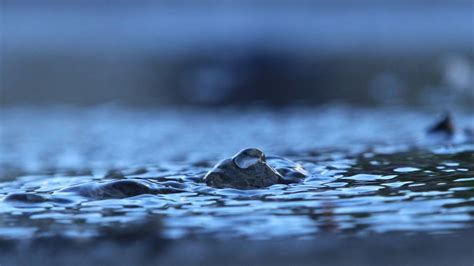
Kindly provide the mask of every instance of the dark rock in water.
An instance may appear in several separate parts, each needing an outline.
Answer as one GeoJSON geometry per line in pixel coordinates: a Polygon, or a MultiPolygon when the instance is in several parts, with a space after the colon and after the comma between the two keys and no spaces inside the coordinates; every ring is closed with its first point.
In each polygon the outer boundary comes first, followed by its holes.
{"type": "Polygon", "coordinates": [[[455,128],[450,114],[446,113],[442,118],[442,119],[430,127],[427,131],[427,133],[432,134],[440,134],[448,136],[453,136],[455,132],[455,128]]]}
{"type": "Polygon", "coordinates": [[[117,170],[110,170],[105,174],[104,178],[113,179],[125,179],[125,177],[121,171],[117,170]]]}
{"type": "Polygon", "coordinates": [[[75,186],[61,190],[61,192],[73,192],[79,194],[80,196],[99,199],[125,198],[145,194],[156,194],[156,190],[152,188],[143,181],[133,180],[119,180],[110,182],[97,184],[93,183],[89,183],[75,186]]]}
{"type": "Polygon", "coordinates": [[[49,203],[64,204],[68,204],[74,202],[71,200],[66,198],[60,197],[52,196],[48,194],[47,195],[43,194],[27,193],[14,193],[6,196],[3,200],[5,202],[17,203],[24,204],[33,204],[49,202],[49,203]]]}
{"type": "Polygon", "coordinates": [[[250,189],[267,187],[279,183],[290,183],[301,177],[305,177],[304,171],[299,172],[295,172],[291,170],[295,164],[278,157],[272,157],[272,161],[274,165],[279,167],[279,171],[270,166],[266,159],[265,154],[258,149],[250,148],[241,151],[230,159],[223,160],[218,164],[205,175],[204,180],[209,186],[220,188],[250,189]]]}
{"type": "Polygon", "coordinates": [[[47,197],[42,195],[31,193],[14,193],[6,196],[3,200],[3,201],[10,202],[14,202],[33,203],[39,203],[48,201],[47,197]]]}
{"type": "Polygon", "coordinates": [[[218,164],[205,175],[204,180],[209,186],[220,188],[230,188],[247,189],[268,187],[274,184],[277,184],[281,177],[281,175],[267,164],[264,153],[257,149],[246,149],[241,151],[231,158],[223,161],[218,164]]]}

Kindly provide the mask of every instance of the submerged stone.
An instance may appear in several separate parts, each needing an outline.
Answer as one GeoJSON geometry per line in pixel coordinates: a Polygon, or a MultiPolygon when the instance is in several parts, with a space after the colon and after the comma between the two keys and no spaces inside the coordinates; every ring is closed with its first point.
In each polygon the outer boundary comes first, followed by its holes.
{"type": "Polygon", "coordinates": [[[14,193],[6,196],[3,200],[7,202],[14,202],[33,203],[39,203],[48,201],[48,197],[39,194],[29,193],[14,193]]]}
{"type": "Polygon", "coordinates": [[[241,151],[229,159],[224,160],[219,163],[205,175],[204,180],[209,186],[220,188],[228,188],[247,189],[262,188],[281,183],[289,183],[294,182],[306,176],[303,171],[297,172],[291,170],[296,164],[285,159],[277,157],[272,157],[272,163],[280,169],[275,169],[267,163],[265,155],[261,150],[254,148],[250,148],[241,151]]]}
{"type": "Polygon", "coordinates": [[[446,113],[442,118],[429,128],[428,127],[427,133],[430,134],[439,134],[447,136],[445,137],[450,137],[454,135],[455,133],[455,127],[452,119],[450,114],[446,113]]]}
{"type": "Polygon", "coordinates": [[[439,141],[462,142],[469,142],[474,141],[474,129],[470,127],[464,128],[465,129],[460,129],[456,127],[451,115],[447,112],[441,119],[430,127],[427,131],[427,135],[430,141],[439,141]]]}
{"type": "Polygon", "coordinates": [[[65,189],[61,190],[61,192],[71,192],[76,193],[81,196],[90,198],[99,199],[125,198],[130,197],[136,196],[144,194],[156,194],[156,190],[152,188],[143,182],[135,180],[121,180],[104,183],[89,183],[75,186],[65,189]]]}
{"type": "Polygon", "coordinates": [[[125,179],[125,177],[122,172],[118,170],[112,170],[114,169],[110,170],[105,174],[104,178],[113,179],[125,179]]]}

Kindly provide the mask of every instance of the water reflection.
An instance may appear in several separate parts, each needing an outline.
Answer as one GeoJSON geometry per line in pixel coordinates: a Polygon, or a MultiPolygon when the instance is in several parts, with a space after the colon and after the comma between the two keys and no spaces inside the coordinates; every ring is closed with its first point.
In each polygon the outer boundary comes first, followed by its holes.
{"type": "MultiPolygon", "coordinates": [[[[82,238],[99,236],[111,228],[126,228],[136,223],[151,219],[160,221],[159,231],[166,237],[173,238],[210,236],[220,238],[242,237],[256,239],[283,237],[311,238],[327,232],[337,232],[343,234],[365,234],[400,231],[405,232],[450,232],[474,225],[474,151],[472,142],[419,142],[416,134],[412,134],[412,139],[397,137],[415,128],[424,115],[417,113],[400,113],[406,123],[383,122],[384,115],[362,111],[357,113],[361,121],[356,130],[346,121],[350,113],[339,110],[304,110],[298,113],[307,116],[280,114],[262,111],[251,117],[265,126],[249,125],[246,119],[229,112],[222,116],[210,116],[200,113],[203,132],[195,131],[191,142],[184,118],[174,113],[161,113],[160,119],[168,122],[151,125],[149,119],[153,113],[121,113],[129,116],[110,120],[111,115],[102,113],[102,118],[77,116],[69,128],[58,123],[53,112],[41,125],[31,122],[40,129],[47,127],[57,129],[52,138],[40,133],[35,137],[24,131],[28,128],[10,117],[5,123],[11,127],[3,131],[7,134],[19,133],[14,137],[25,141],[14,144],[21,149],[13,150],[11,146],[2,146],[2,150],[10,153],[0,161],[3,165],[14,164],[13,158],[25,158],[23,171],[36,174],[20,175],[0,183],[0,237],[13,239],[54,235],[82,238]],[[305,172],[303,179],[296,183],[272,185],[266,188],[243,190],[232,188],[214,188],[205,184],[202,179],[206,172],[229,150],[241,145],[240,141],[232,142],[229,138],[232,134],[240,136],[235,140],[253,139],[253,144],[269,149],[269,154],[285,156],[305,172]],[[70,128],[82,128],[87,124],[83,137],[97,136],[95,152],[88,151],[92,144],[72,139],[70,128]],[[57,138],[69,141],[69,150],[57,154],[56,146],[46,144],[55,142],[57,138]],[[61,167],[71,153],[79,154],[74,157],[80,167],[61,167]],[[283,124],[295,130],[282,134],[277,142],[268,137],[280,131],[283,124]],[[63,159],[56,165],[50,163],[56,160],[40,161],[46,153],[63,159]],[[177,150],[174,154],[162,144],[169,139],[177,150]],[[181,142],[170,140],[172,132],[181,132],[181,142]],[[112,166],[117,157],[126,162],[127,167],[112,166]],[[112,153],[128,150],[130,155],[106,157],[112,153]],[[196,135],[206,136],[202,143],[196,141],[196,135]],[[387,132],[385,136],[373,135],[372,131],[387,132]],[[136,128],[130,131],[124,125],[128,123],[136,128]],[[87,161],[90,155],[96,160],[94,164],[87,161]],[[29,166],[41,164],[34,172],[29,166]],[[131,160],[132,156],[142,156],[136,161],[131,160]],[[396,133],[389,130],[401,126],[396,133]],[[319,146],[313,144],[318,135],[319,146]],[[150,155],[154,162],[146,163],[150,155]],[[329,115],[334,121],[327,121],[329,115]],[[121,129],[117,135],[112,132],[121,129]]],[[[275,161],[285,167],[290,165],[275,161]]],[[[268,156],[269,160],[279,158],[268,156]]]]}

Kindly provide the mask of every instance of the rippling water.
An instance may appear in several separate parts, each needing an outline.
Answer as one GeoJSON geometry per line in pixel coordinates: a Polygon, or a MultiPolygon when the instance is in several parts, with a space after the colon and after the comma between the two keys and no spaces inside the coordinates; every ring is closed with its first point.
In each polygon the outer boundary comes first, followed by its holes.
{"type": "MultiPolygon", "coordinates": [[[[262,239],[274,237],[311,238],[323,233],[368,234],[399,231],[407,233],[421,232],[447,233],[472,226],[474,221],[474,142],[460,133],[451,140],[431,138],[424,135],[425,129],[437,117],[431,113],[394,109],[370,110],[339,107],[311,109],[302,108],[279,111],[260,109],[229,109],[216,111],[188,109],[180,110],[132,110],[111,106],[88,109],[59,107],[55,108],[10,108],[2,111],[0,158],[2,181],[0,185],[0,237],[12,239],[57,235],[79,238],[98,236],[109,228],[126,227],[150,219],[159,221],[163,236],[173,238],[210,236],[220,238],[241,238],[262,239]],[[201,179],[213,165],[247,147],[259,147],[268,155],[281,156],[300,164],[309,174],[299,183],[274,185],[267,188],[244,190],[227,188],[219,189],[207,186],[201,179]]],[[[472,113],[459,111],[455,116],[458,129],[473,126],[472,113]]]]}

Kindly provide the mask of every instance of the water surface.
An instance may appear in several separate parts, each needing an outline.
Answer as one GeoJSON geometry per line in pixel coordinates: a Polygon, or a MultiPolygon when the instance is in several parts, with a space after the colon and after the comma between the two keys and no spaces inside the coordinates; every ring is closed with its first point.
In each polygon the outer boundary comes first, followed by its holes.
{"type": "MultiPolygon", "coordinates": [[[[394,109],[354,109],[345,107],[295,108],[279,111],[258,108],[214,110],[184,109],[134,110],[113,106],[103,106],[89,109],[62,107],[45,108],[21,107],[2,109],[0,157],[0,238],[17,239],[56,235],[78,238],[87,238],[101,235],[109,228],[125,228],[146,220],[159,221],[163,236],[167,238],[200,237],[264,239],[278,237],[313,238],[325,233],[339,233],[343,235],[360,235],[396,232],[411,234],[419,232],[448,233],[472,227],[474,219],[474,142],[459,134],[450,140],[428,138],[423,132],[435,118],[434,113],[394,109]],[[309,174],[302,182],[252,190],[218,189],[207,186],[201,179],[213,165],[247,147],[258,147],[268,155],[282,156],[302,165],[309,174]]],[[[456,112],[457,128],[472,126],[472,112],[456,112]]]]}

